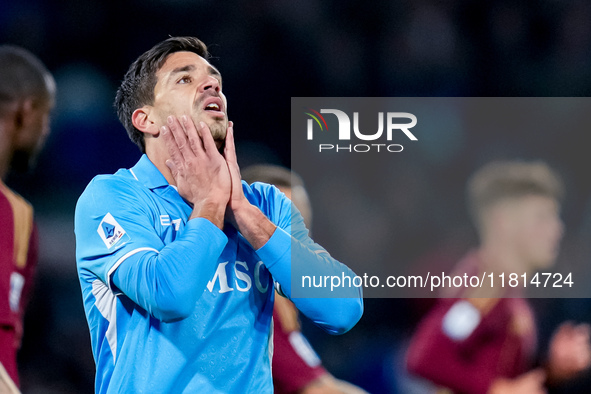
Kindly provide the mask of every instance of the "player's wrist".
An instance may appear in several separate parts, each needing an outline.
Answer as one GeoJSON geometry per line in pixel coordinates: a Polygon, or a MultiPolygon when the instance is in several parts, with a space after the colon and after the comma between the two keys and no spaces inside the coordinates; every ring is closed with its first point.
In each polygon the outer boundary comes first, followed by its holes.
{"type": "Polygon", "coordinates": [[[225,211],[226,203],[222,202],[218,199],[205,199],[194,205],[194,209],[191,218],[197,217],[201,217],[206,219],[210,221],[219,228],[222,229],[223,227],[225,211]]]}
{"type": "Polygon", "coordinates": [[[238,225],[239,229],[246,229],[260,225],[262,220],[268,220],[266,216],[263,214],[259,208],[253,205],[245,198],[240,201],[232,201],[230,205],[230,209],[235,222],[238,225]]]}
{"type": "Polygon", "coordinates": [[[232,211],[238,229],[255,250],[261,248],[268,241],[275,231],[276,227],[262,212],[259,208],[251,204],[245,199],[246,203],[240,205],[240,207],[236,207],[232,211]]]}
{"type": "Polygon", "coordinates": [[[246,198],[247,197],[242,196],[242,198],[236,199],[232,199],[229,204],[231,210],[233,214],[236,218],[240,217],[241,218],[247,218],[257,214],[260,210],[255,206],[250,203],[246,198]]]}

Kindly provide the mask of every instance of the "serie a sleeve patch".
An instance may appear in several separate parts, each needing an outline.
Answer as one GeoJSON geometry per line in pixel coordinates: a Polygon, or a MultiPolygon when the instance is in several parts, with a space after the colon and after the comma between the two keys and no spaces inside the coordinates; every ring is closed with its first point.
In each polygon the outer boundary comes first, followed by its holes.
{"type": "Polygon", "coordinates": [[[107,213],[101,221],[98,226],[97,231],[100,237],[103,241],[108,249],[110,249],[120,241],[122,240],[127,241],[130,239],[126,232],[123,228],[115,219],[110,213],[107,213]]]}

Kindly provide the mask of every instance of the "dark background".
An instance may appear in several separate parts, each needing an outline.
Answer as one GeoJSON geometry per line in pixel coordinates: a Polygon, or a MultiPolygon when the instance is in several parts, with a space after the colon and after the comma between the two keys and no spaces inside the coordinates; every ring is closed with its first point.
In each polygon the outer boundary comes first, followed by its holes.
{"type": "MultiPolygon", "coordinates": [[[[591,90],[591,4],[584,1],[503,1],[475,2],[470,0],[420,1],[300,0],[257,1],[153,0],[100,1],[96,0],[29,1],[1,0],[0,5],[0,42],[22,45],[37,54],[57,78],[58,94],[51,133],[34,174],[11,177],[7,183],[33,202],[40,231],[41,249],[36,291],[27,314],[25,336],[20,356],[23,393],[80,393],[93,392],[94,366],[76,271],[73,215],[76,199],[93,176],[133,165],[140,153],[128,139],[112,108],[115,91],[129,64],[144,51],[170,35],[195,35],[207,43],[224,78],[224,89],[229,102],[229,114],[235,125],[240,166],[263,161],[290,166],[290,97],[301,96],[587,96],[591,90]]],[[[473,131],[464,135],[449,157],[426,153],[411,159],[403,172],[391,174],[390,191],[400,230],[391,234],[401,245],[397,251],[404,260],[453,262],[476,240],[460,201],[455,201],[455,215],[435,214],[447,208],[428,195],[462,187],[467,175],[486,158],[512,157],[548,159],[565,177],[568,195],[563,208],[567,230],[561,260],[589,261],[588,238],[591,222],[587,177],[587,139],[582,135],[580,144],[560,145],[560,134],[540,136],[531,131],[523,131],[531,144],[513,145],[503,143],[502,130],[496,140],[473,131]],[[395,189],[396,180],[416,176],[422,179],[412,191],[395,189]],[[557,165],[557,157],[569,160],[557,165]],[[422,210],[421,201],[430,207],[422,210]]],[[[330,371],[375,392],[428,392],[401,372],[401,355],[408,334],[429,303],[404,300],[366,300],[366,311],[360,323],[347,336],[331,338],[306,325],[305,329],[330,371]]],[[[577,300],[537,300],[541,348],[556,324],[566,318],[589,322],[591,307],[587,299],[577,300]]],[[[331,227],[317,214],[315,239],[322,244],[325,239],[338,249],[338,227],[331,227]]],[[[323,211],[317,196],[312,196],[316,211],[323,211]]]]}

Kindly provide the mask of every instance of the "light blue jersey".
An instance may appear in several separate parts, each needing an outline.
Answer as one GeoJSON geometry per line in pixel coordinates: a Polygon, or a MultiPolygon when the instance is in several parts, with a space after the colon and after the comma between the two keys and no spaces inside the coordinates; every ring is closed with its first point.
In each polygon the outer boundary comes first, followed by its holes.
{"type": "MultiPolygon", "coordinates": [[[[230,225],[221,230],[204,218],[189,219],[193,209],[180,196],[145,154],[133,168],[94,178],[81,196],[76,207],[75,226],[77,245],[77,265],[97,370],[96,393],[271,393],[272,319],[274,281],[280,283],[284,294],[290,295],[292,253],[316,274],[354,275],[348,268],[335,260],[309,238],[300,215],[287,198],[274,187],[264,184],[242,185],[247,199],[258,208],[278,227],[269,241],[257,251],[230,225]]],[[[293,300],[300,309],[321,327],[332,333],[342,333],[354,325],[361,316],[362,302],[360,297],[349,299],[311,299],[293,300]]]]}

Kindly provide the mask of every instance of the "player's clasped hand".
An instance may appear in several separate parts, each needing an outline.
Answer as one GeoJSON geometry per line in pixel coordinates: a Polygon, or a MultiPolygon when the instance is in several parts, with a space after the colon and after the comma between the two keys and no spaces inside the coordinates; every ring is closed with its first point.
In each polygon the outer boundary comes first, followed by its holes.
{"type": "Polygon", "coordinates": [[[535,369],[519,376],[513,379],[500,378],[494,381],[487,394],[546,394],[547,392],[544,386],[544,382],[546,378],[546,373],[541,369],[535,369]]]}
{"type": "Polygon", "coordinates": [[[231,196],[226,211],[227,219],[237,227],[235,214],[245,203],[249,204],[242,189],[240,170],[237,162],[237,158],[235,149],[233,123],[231,120],[228,125],[225,142],[224,154],[231,178],[231,196]]]}
{"type": "Polygon", "coordinates": [[[223,227],[224,213],[230,198],[232,187],[230,173],[225,159],[219,152],[207,125],[200,121],[197,129],[191,119],[183,115],[180,120],[173,116],[167,117],[167,126],[162,126],[161,131],[171,157],[166,162],[176,183],[180,195],[194,205],[194,216],[205,217],[221,229],[223,227]]]}
{"type": "Polygon", "coordinates": [[[591,366],[591,345],[590,341],[591,333],[591,326],[588,324],[575,324],[571,322],[564,322],[556,331],[553,335],[550,344],[548,358],[548,366],[550,377],[553,381],[561,381],[570,379],[591,366]]]}

